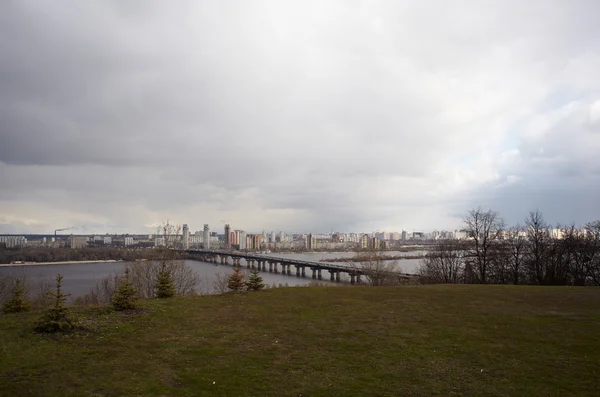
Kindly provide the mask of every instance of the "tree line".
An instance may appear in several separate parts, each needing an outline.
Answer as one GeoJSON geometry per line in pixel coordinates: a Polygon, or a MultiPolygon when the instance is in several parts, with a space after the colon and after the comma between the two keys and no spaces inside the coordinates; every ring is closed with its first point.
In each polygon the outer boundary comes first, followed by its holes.
{"type": "Polygon", "coordinates": [[[502,217],[495,211],[478,208],[470,211],[464,219],[465,229],[467,236],[466,240],[448,240],[439,242],[433,246],[423,260],[419,270],[421,281],[425,283],[476,283],[550,285],[600,285],[600,221],[589,222],[582,228],[577,228],[574,224],[553,228],[545,221],[541,211],[530,212],[523,225],[507,227],[502,217]]]}
{"type": "Polygon", "coordinates": [[[7,264],[14,262],[52,262],[75,261],[114,260],[121,260],[130,261],[148,258],[154,255],[154,249],[150,248],[133,250],[113,247],[91,247],[74,249],[68,248],[54,248],[38,247],[36,248],[8,248],[0,249],[0,263],[7,264]]]}

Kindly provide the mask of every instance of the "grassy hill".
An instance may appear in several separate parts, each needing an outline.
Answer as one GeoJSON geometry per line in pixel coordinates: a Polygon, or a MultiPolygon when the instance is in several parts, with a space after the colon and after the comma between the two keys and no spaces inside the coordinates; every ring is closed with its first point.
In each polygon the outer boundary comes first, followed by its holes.
{"type": "Polygon", "coordinates": [[[600,288],[479,286],[453,285],[386,288],[352,287],[285,288],[241,295],[203,296],[143,302],[144,309],[128,314],[111,312],[101,308],[77,308],[73,313],[88,330],[68,335],[44,336],[30,332],[40,313],[0,315],[0,396],[311,396],[421,396],[478,395],[503,396],[598,395],[600,380],[600,288]]]}

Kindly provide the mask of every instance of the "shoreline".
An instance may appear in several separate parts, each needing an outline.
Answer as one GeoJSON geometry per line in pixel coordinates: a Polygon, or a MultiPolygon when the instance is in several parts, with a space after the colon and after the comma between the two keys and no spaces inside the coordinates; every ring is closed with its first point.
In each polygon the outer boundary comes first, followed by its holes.
{"type": "Polygon", "coordinates": [[[33,266],[56,265],[67,264],[84,264],[105,263],[109,263],[126,262],[122,260],[87,260],[85,261],[69,261],[47,262],[30,262],[20,263],[4,264],[0,264],[0,267],[12,267],[33,266]]]}

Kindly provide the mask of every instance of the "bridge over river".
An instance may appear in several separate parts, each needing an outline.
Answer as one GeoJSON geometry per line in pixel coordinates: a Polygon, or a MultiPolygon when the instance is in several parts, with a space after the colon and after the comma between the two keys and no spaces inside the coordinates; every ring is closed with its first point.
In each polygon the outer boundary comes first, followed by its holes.
{"type": "MultiPolygon", "coordinates": [[[[193,259],[220,264],[230,264],[234,267],[240,267],[243,258],[247,268],[257,269],[259,271],[268,271],[274,273],[280,273],[292,276],[291,266],[295,267],[295,275],[298,277],[306,277],[306,269],[308,268],[312,273],[312,278],[322,280],[322,270],[328,271],[330,277],[330,281],[340,282],[342,273],[348,274],[351,284],[361,283],[361,278],[370,276],[368,271],[359,267],[355,267],[287,258],[280,258],[261,254],[236,251],[202,250],[200,249],[189,249],[185,251],[191,259],[193,259]]],[[[409,279],[419,277],[415,274],[403,273],[393,273],[400,279],[409,279]]]]}

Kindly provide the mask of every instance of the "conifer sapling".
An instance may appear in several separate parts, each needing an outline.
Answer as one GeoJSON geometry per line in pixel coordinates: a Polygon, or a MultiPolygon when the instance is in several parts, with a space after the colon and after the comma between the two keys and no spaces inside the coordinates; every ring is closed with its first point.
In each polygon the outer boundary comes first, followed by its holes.
{"type": "Polygon", "coordinates": [[[136,307],[136,302],[138,298],[137,291],[133,285],[130,281],[129,276],[130,271],[126,268],[124,280],[121,281],[116,292],[114,294],[112,298],[112,304],[114,309],[118,311],[133,309],[136,307]]]}
{"type": "Polygon", "coordinates": [[[62,291],[62,281],[63,277],[59,273],[56,278],[56,292],[52,291],[48,291],[48,299],[50,305],[42,318],[35,327],[35,330],[39,332],[46,332],[50,333],[57,332],[63,332],[72,330],[75,326],[69,316],[69,311],[66,305],[66,298],[72,294],[64,294],[62,291]]]}
{"type": "Polygon", "coordinates": [[[259,274],[257,270],[255,270],[257,269],[253,270],[246,284],[246,287],[248,291],[258,291],[264,288],[265,286],[262,278],[259,274]]]}
{"type": "Polygon", "coordinates": [[[4,303],[3,308],[3,313],[15,313],[29,311],[31,307],[25,296],[25,289],[21,283],[21,280],[17,279],[15,281],[15,285],[12,291],[12,297],[8,301],[4,303]]]}
{"type": "Polygon", "coordinates": [[[175,296],[176,291],[173,278],[171,272],[167,269],[165,264],[163,264],[157,276],[157,281],[155,286],[156,292],[156,297],[161,299],[165,298],[169,298],[175,296]]]}
{"type": "Polygon", "coordinates": [[[233,291],[235,292],[239,292],[243,290],[246,284],[244,281],[245,276],[243,272],[242,272],[240,268],[235,268],[233,273],[230,276],[228,280],[228,288],[233,291]]]}

